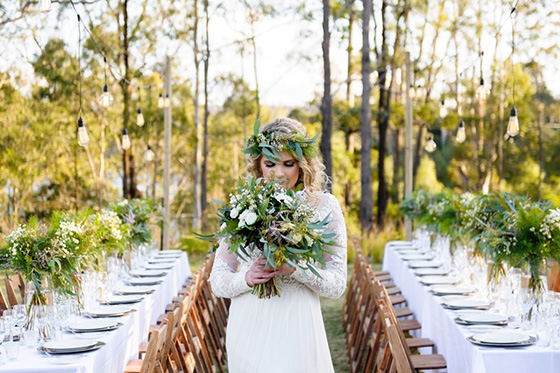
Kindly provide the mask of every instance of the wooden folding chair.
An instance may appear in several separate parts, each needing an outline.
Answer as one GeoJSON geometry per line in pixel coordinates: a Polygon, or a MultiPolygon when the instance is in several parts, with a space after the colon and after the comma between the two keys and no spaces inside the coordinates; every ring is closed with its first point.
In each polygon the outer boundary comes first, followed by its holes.
{"type": "Polygon", "coordinates": [[[12,308],[16,304],[23,304],[25,301],[25,283],[23,278],[21,274],[17,274],[5,278],[6,291],[8,300],[12,308]]]}
{"type": "MultiPolygon", "coordinates": [[[[446,361],[442,355],[438,354],[430,354],[412,355],[410,349],[411,348],[430,347],[435,348],[434,342],[427,338],[406,338],[403,331],[404,330],[401,326],[402,322],[397,321],[391,305],[386,301],[387,295],[385,294],[381,299],[380,304],[385,306],[388,311],[386,316],[390,318],[393,325],[395,326],[401,340],[404,345],[408,356],[413,366],[416,370],[420,370],[443,369],[447,367],[446,361]]],[[[383,294],[383,286],[377,281],[374,286],[376,292],[379,291],[383,294]]]]}
{"type": "Polygon", "coordinates": [[[160,331],[164,334],[165,330],[163,331],[157,329],[152,331],[147,348],[146,353],[143,359],[133,359],[128,362],[123,371],[123,373],[151,373],[155,371],[156,363],[156,358],[160,341],[160,340],[164,338],[160,338],[160,331]]]}
{"type": "Polygon", "coordinates": [[[387,346],[385,347],[386,359],[385,358],[386,364],[382,364],[380,367],[380,371],[385,371],[401,373],[410,373],[415,372],[414,366],[413,366],[408,354],[407,355],[406,347],[399,335],[398,327],[395,325],[394,320],[390,315],[390,309],[382,302],[380,306],[380,316],[383,320],[384,330],[387,340],[387,346]]]}

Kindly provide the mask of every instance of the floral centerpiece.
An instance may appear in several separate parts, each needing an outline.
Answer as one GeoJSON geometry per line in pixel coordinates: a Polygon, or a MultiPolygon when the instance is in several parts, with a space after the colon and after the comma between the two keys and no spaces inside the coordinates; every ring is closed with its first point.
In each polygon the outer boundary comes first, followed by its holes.
{"type": "MultiPolygon", "coordinates": [[[[320,277],[316,267],[324,265],[323,253],[334,254],[327,249],[327,245],[335,245],[335,233],[327,229],[329,222],[329,215],[322,220],[317,220],[317,210],[307,202],[305,191],[286,190],[279,180],[266,182],[263,178],[255,179],[251,177],[230,195],[229,203],[221,203],[218,213],[221,225],[220,230],[211,236],[200,236],[215,240],[224,240],[228,243],[230,252],[237,254],[243,260],[248,260],[250,249],[258,249],[267,261],[267,265],[275,268],[285,263],[291,267],[298,267],[320,277]]],[[[276,279],[272,278],[267,283],[254,285],[252,293],[262,298],[280,295],[276,283],[276,279]]]]}
{"type": "Polygon", "coordinates": [[[131,226],[124,223],[116,212],[108,209],[104,209],[94,213],[88,214],[87,224],[93,234],[93,239],[98,246],[103,250],[109,253],[113,251],[123,252],[129,239],[131,226]]]}
{"type": "Polygon", "coordinates": [[[516,206],[509,204],[503,214],[504,218],[499,226],[487,229],[481,236],[485,242],[486,254],[492,259],[492,263],[496,266],[506,263],[513,267],[521,267],[528,266],[530,274],[529,283],[529,288],[539,295],[545,287],[541,277],[541,273],[547,259],[560,260],[560,210],[551,208],[549,203],[527,203],[516,206]]]}
{"type": "MultiPolygon", "coordinates": [[[[74,220],[70,217],[57,213],[50,219],[50,227],[39,226],[35,218],[31,218],[27,225],[21,225],[11,233],[4,237],[5,245],[0,248],[0,266],[8,273],[20,273],[26,281],[27,291],[28,320],[26,325],[29,329],[33,328],[35,317],[39,306],[49,304],[48,290],[55,290],[74,296],[79,285],[78,275],[82,263],[88,258],[92,246],[91,235],[83,229],[83,224],[74,220]]],[[[42,337],[48,338],[48,328],[42,328],[39,332],[42,337]]]]}
{"type": "Polygon", "coordinates": [[[152,238],[151,230],[149,224],[153,207],[153,203],[151,200],[143,199],[125,199],[117,203],[113,203],[111,206],[111,210],[115,212],[124,224],[129,225],[129,233],[130,241],[133,246],[150,243],[152,238]]]}

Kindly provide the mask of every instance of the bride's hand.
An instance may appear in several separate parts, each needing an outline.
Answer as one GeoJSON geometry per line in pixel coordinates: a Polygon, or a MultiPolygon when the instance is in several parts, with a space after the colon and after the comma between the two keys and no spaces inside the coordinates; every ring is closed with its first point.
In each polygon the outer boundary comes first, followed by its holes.
{"type": "Polygon", "coordinates": [[[270,279],[275,276],[275,269],[270,266],[264,267],[267,263],[266,259],[259,259],[253,263],[245,275],[245,279],[248,286],[252,287],[256,284],[266,283],[270,279]]]}
{"type": "Polygon", "coordinates": [[[295,270],[295,267],[288,267],[287,263],[283,263],[281,266],[277,267],[274,273],[275,276],[280,275],[288,275],[292,274],[295,270]]]}

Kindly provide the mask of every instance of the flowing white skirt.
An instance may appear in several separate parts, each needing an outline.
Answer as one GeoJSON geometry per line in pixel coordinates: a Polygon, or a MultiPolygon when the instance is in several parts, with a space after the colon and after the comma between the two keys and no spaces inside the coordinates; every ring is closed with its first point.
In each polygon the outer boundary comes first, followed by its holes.
{"type": "Polygon", "coordinates": [[[304,285],[295,289],[280,289],[281,296],[268,299],[260,299],[249,292],[231,300],[227,331],[226,341],[229,373],[300,373],[323,373],[334,372],[321,312],[319,296],[304,285]]]}

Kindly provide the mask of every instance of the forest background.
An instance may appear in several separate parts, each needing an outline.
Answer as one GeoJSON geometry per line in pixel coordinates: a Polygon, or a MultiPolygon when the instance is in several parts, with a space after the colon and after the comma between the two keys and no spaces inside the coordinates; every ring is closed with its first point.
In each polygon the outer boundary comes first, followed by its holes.
{"type": "Polygon", "coordinates": [[[560,105],[557,67],[560,3],[551,0],[499,1],[482,0],[300,1],[230,0],[139,1],[115,0],[53,1],[50,13],[39,12],[37,1],[13,0],[0,3],[0,230],[4,235],[33,215],[46,220],[55,210],[99,209],[120,198],[146,197],[161,205],[163,193],[163,110],[158,107],[158,96],[163,92],[165,59],[171,58],[172,111],[171,216],[172,246],[202,252],[208,248],[192,237],[192,230],[212,231],[217,224],[215,199],[223,200],[244,174],[243,141],[258,116],[265,122],[279,116],[289,116],[304,122],[312,135],[321,133],[320,146],[333,181],[331,190],[342,203],[350,232],[363,238],[362,246],[379,261],[385,240],[402,236],[402,216],[397,207],[403,196],[405,98],[409,93],[413,100],[414,186],[436,191],[446,187],[458,192],[508,191],[560,204],[560,105]],[[513,138],[506,133],[507,121],[515,105],[521,132],[513,138]],[[90,137],[89,145],[81,148],[77,141],[77,122],[80,114],[90,137]],[[405,86],[405,54],[411,52],[414,84],[405,86]],[[105,83],[115,100],[109,108],[102,107],[98,100],[105,83]],[[461,144],[454,138],[461,119],[466,130],[467,139],[461,144]],[[123,127],[131,138],[131,149],[122,149],[123,127]],[[423,150],[431,136],[438,148],[430,153],[423,150]],[[145,125],[137,126],[138,108],[143,114],[145,125]],[[154,158],[146,157],[149,146],[154,158]]]}

